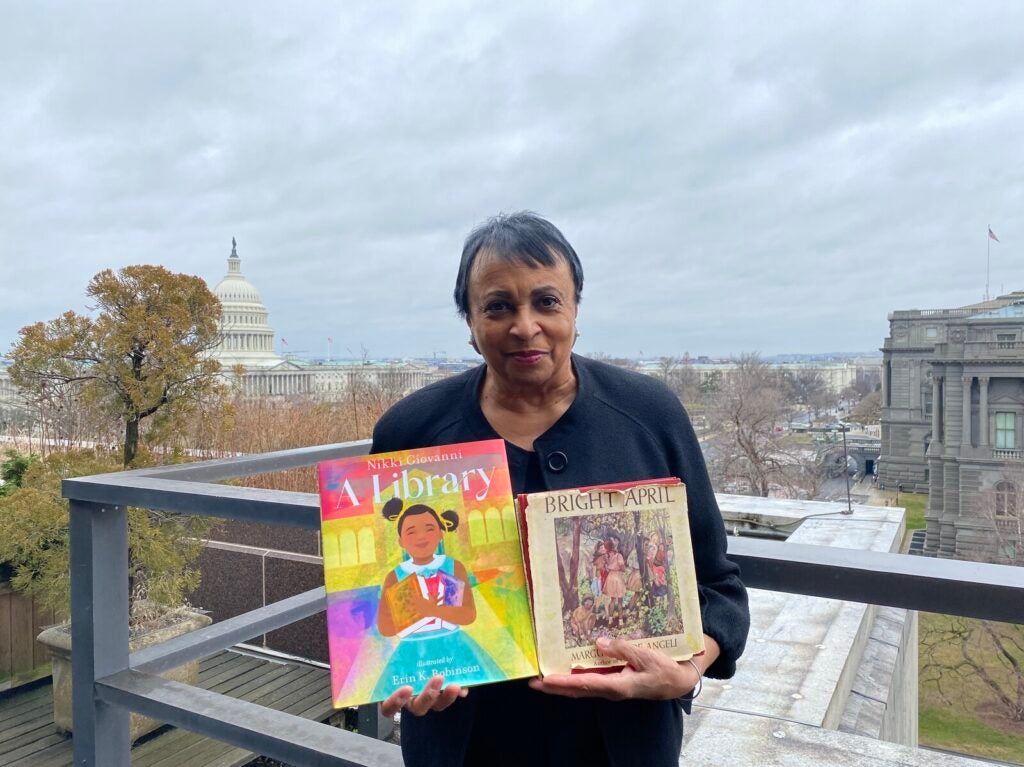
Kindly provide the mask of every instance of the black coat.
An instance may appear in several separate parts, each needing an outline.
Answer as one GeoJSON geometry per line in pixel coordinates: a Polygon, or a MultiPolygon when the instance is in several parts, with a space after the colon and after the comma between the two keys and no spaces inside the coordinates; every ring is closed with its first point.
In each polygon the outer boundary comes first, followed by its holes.
{"type": "MultiPolygon", "coordinates": [[[[750,626],[746,595],[737,567],[726,558],[726,533],[694,431],[677,397],[654,378],[574,355],[573,364],[579,386],[575,400],[562,417],[534,443],[535,456],[508,444],[508,454],[514,493],[529,492],[674,476],[685,482],[704,632],[718,641],[722,653],[705,675],[720,678],[732,677],[750,626]],[[529,460],[539,459],[539,471],[528,472],[529,460]]],[[[682,733],[682,715],[677,701],[638,701],[570,700],[532,692],[519,681],[477,688],[446,711],[421,717],[405,716],[402,722],[402,750],[408,765],[462,765],[468,748],[488,747],[487,765],[521,762],[524,758],[537,764],[593,766],[577,757],[596,737],[602,740],[610,765],[677,765],[682,733]]],[[[486,368],[482,366],[417,391],[396,404],[380,419],[374,431],[372,452],[378,453],[486,439],[498,437],[479,407],[479,391],[486,368]]]]}

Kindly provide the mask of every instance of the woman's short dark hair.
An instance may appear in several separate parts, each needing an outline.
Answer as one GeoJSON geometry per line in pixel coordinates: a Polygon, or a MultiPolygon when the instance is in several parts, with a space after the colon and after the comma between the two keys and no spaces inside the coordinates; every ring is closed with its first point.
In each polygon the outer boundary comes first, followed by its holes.
{"type": "Polygon", "coordinates": [[[465,241],[454,290],[454,299],[459,313],[464,319],[469,317],[469,276],[478,254],[485,251],[504,261],[514,261],[529,266],[554,267],[560,257],[568,264],[574,284],[576,304],[580,303],[583,283],[583,275],[581,263],[575,251],[560,231],[551,222],[530,211],[521,211],[510,214],[500,214],[488,220],[474,229],[465,241]]]}

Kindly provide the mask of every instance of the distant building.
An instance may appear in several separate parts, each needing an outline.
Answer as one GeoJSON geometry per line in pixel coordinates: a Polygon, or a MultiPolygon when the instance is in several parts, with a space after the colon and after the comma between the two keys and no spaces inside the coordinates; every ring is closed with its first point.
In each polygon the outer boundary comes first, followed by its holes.
{"type": "Polygon", "coordinates": [[[1024,490],[1024,454],[1021,439],[1024,414],[1024,290],[956,309],[894,311],[889,315],[890,331],[883,348],[880,485],[928,494],[926,551],[940,556],[978,559],[1019,560],[1023,555],[1020,532],[1021,494],[1024,490]]]}
{"type": "Polygon", "coordinates": [[[25,417],[28,410],[28,406],[18,392],[8,374],[6,364],[0,363],[0,428],[5,427],[14,420],[25,417]]]}
{"type": "Polygon", "coordinates": [[[401,362],[328,362],[313,363],[284,357],[276,351],[275,333],[268,321],[269,314],[258,289],[241,273],[241,261],[233,238],[231,255],[227,258],[228,272],[211,290],[221,302],[221,340],[213,355],[226,370],[239,372],[242,393],[251,397],[309,397],[331,400],[349,396],[360,387],[370,387],[400,396],[450,375],[449,371],[426,365],[401,362]]]}
{"type": "MultiPolygon", "coordinates": [[[[845,389],[854,383],[864,367],[864,360],[838,362],[814,362],[770,363],[771,368],[792,373],[805,372],[818,373],[832,394],[838,395],[845,389]]],[[[666,365],[658,360],[644,360],[638,363],[638,371],[661,378],[667,377],[670,384],[674,378],[682,378],[690,369],[696,374],[699,385],[713,385],[726,379],[737,368],[734,362],[700,362],[698,357],[696,361],[676,365],[666,372],[666,365]]],[[[876,358],[871,365],[877,368],[878,362],[876,358]]]]}

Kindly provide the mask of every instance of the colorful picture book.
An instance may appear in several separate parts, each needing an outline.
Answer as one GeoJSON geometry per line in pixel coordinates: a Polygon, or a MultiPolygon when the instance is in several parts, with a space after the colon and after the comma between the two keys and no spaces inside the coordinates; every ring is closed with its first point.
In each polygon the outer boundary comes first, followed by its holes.
{"type": "Polygon", "coordinates": [[[598,655],[595,644],[599,637],[623,638],[639,646],[656,648],[681,661],[703,652],[703,635],[687,513],[685,486],[676,478],[519,496],[520,516],[523,526],[541,675],[586,670],[612,670],[624,663],[598,655]]]}
{"type": "Polygon", "coordinates": [[[380,701],[405,684],[419,693],[434,674],[444,675],[446,682],[469,686],[538,675],[538,666],[520,540],[503,440],[492,440],[327,461],[318,466],[333,703],[337,707],[380,701]]]}

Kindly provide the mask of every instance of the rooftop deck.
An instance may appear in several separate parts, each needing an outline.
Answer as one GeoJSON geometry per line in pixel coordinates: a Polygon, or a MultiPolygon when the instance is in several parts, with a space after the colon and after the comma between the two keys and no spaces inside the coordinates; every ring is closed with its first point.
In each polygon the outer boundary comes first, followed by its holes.
{"type": "MultiPolygon", "coordinates": [[[[324,721],[334,713],[330,698],[329,674],[326,670],[296,663],[283,662],[232,651],[223,651],[201,661],[199,683],[201,688],[315,721],[324,721]]],[[[72,764],[72,739],[55,729],[52,704],[52,684],[41,681],[28,690],[18,689],[0,695],[0,767],[66,767],[72,764]]],[[[132,749],[131,762],[135,767],[239,767],[251,761],[257,753],[180,729],[164,729],[144,738],[132,749]]]]}
{"type": "MultiPolygon", "coordinates": [[[[916,668],[916,658],[885,659],[887,641],[912,629],[913,620],[898,616],[914,609],[1024,624],[1024,569],[894,554],[903,522],[891,509],[865,509],[848,516],[832,506],[806,505],[779,512],[780,519],[802,516],[801,533],[785,542],[739,538],[730,542],[730,557],[741,565],[748,586],[756,588],[751,650],[743,661],[745,670],[733,684],[709,683],[700,703],[716,707],[701,710],[691,722],[683,759],[686,764],[886,765],[969,764],[969,760],[941,756],[846,732],[874,728],[881,737],[910,738],[910,724],[892,720],[891,689],[904,689],[861,674],[862,659],[874,652],[880,667],[891,661],[890,679],[899,679],[899,665],[916,668]]],[[[71,500],[75,700],[75,763],[84,767],[128,767],[127,711],[134,711],[294,765],[397,765],[402,762],[395,746],[196,687],[160,679],[156,674],[190,659],[202,657],[324,610],[324,589],[318,588],[130,655],[127,643],[127,505],[319,530],[319,508],[317,496],[214,484],[228,478],[295,468],[346,455],[365,454],[369,443],[361,442],[67,480],[63,492],[71,500]]],[[[361,732],[376,732],[376,706],[360,711],[361,732]]],[[[724,512],[743,515],[742,501],[723,501],[724,512]]]]}

